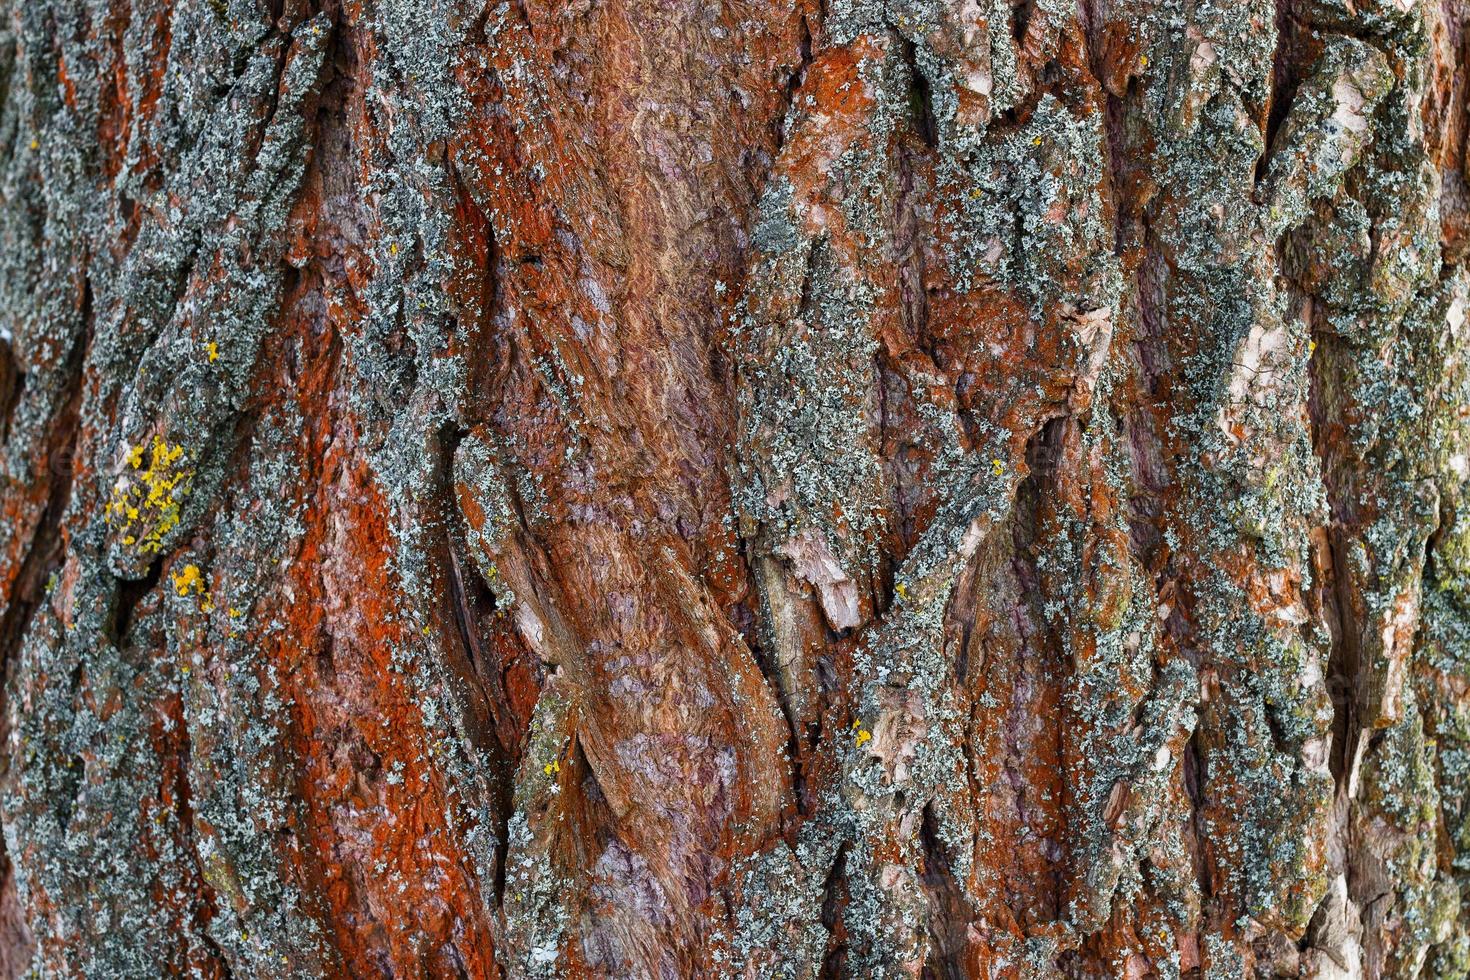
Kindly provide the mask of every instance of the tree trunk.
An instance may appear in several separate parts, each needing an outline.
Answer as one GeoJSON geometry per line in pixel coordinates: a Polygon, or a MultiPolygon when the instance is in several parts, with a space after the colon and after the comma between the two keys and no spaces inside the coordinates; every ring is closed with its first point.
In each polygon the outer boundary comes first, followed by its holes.
{"type": "Polygon", "coordinates": [[[0,898],[0,975],[115,977],[1464,977],[1470,974],[1470,399],[1467,0],[671,0],[0,0],[0,647],[6,679],[0,758],[6,872],[0,898]]]}

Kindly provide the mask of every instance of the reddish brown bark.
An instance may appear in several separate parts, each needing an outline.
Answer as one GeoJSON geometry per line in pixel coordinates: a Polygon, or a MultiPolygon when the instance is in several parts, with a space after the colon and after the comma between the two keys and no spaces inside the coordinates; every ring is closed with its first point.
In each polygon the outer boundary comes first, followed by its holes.
{"type": "Polygon", "coordinates": [[[0,649],[6,668],[0,973],[91,976],[838,977],[1452,977],[1470,972],[1470,540],[1459,512],[1467,477],[1465,21],[1461,0],[1181,2],[468,3],[432,0],[0,0],[0,437],[0,649]]]}

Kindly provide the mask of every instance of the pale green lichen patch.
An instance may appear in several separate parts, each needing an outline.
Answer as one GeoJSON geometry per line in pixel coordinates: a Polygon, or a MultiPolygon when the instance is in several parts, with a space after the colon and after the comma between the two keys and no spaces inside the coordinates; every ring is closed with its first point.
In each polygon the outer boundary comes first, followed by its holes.
{"type": "Polygon", "coordinates": [[[509,958],[525,976],[550,979],[564,975],[562,944],[574,916],[566,901],[566,878],[552,858],[560,834],[570,831],[560,797],[562,782],[574,775],[564,772],[562,762],[569,748],[569,702],[552,681],[545,687],[533,712],[527,749],[516,777],[514,811],[508,822],[503,908],[509,928],[509,958]]]}
{"type": "Polygon", "coordinates": [[[1387,58],[1373,47],[1351,37],[1331,37],[1308,78],[1303,80],[1292,102],[1291,109],[1277,133],[1271,152],[1265,201],[1267,227],[1276,233],[1302,223],[1313,201],[1333,198],[1346,175],[1358,162],[1363,147],[1373,139],[1375,130],[1371,123],[1374,111],[1396,81],[1387,58]]]}

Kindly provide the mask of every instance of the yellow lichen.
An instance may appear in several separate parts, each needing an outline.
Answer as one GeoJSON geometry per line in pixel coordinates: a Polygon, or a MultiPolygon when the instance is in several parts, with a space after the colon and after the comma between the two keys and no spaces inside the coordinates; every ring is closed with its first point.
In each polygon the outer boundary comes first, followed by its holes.
{"type": "Polygon", "coordinates": [[[120,539],[125,546],[137,546],[142,555],[160,551],[162,538],[179,523],[181,502],[188,494],[193,472],[182,464],[184,449],[156,436],[150,446],[140,445],[129,448],[125,458],[128,467],[119,477],[105,510],[107,522],[120,532],[120,539]]]}
{"type": "Polygon", "coordinates": [[[182,597],[189,594],[191,590],[198,594],[203,592],[203,579],[198,566],[191,563],[186,565],[179,571],[171,574],[171,579],[177,594],[182,597]]]}
{"type": "Polygon", "coordinates": [[[204,576],[197,565],[190,563],[170,575],[172,584],[178,597],[198,596],[200,610],[206,614],[212,613],[216,607],[211,591],[206,588],[204,576]]]}
{"type": "Polygon", "coordinates": [[[205,345],[208,361],[212,363],[218,360],[218,348],[217,343],[213,341],[209,341],[205,345]]]}
{"type": "Polygon", "coordinates": [[[1005,474],[1005,464],[998,458],[993,458],[991,462],[991,470],[994,475],[999,476],[1005,474]]]}

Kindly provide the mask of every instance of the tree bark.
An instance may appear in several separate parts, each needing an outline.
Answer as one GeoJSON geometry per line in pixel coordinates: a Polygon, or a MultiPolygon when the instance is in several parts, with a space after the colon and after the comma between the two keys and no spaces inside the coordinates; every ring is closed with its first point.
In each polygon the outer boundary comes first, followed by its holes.
{"type": "Polygon", "coordinates": [[[1466,0],[674,0],[0,0],[0,645],[6,684],[0,734],[0,974],[101,977],[1305,977],[1470,977],[1470,377],[1466,0]]]}

